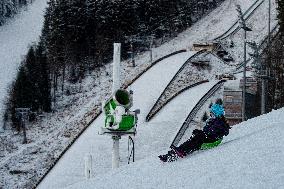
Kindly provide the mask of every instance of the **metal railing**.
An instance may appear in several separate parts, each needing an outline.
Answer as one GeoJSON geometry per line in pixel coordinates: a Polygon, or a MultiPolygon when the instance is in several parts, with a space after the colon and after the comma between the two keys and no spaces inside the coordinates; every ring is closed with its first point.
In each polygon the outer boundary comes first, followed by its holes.
{"type": "Polygon", "coordinates": [[[227,119],[242,119],[242,113],[227,113],[227,111],[225,115],[227,119]]]}

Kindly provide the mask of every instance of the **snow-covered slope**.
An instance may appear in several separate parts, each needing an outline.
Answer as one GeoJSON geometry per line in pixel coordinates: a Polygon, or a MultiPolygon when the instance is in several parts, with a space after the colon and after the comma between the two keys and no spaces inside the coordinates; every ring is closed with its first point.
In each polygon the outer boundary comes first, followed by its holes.
{"type": "MultiPolygon", "coordinates": [[[[257,9],[256,10],[250,19],[248,19],[246,24],[252,29],[252,32],[248,32],[247,35],[247,40],[250,41],[254,41],[258,44],[260,44],[263,39],[267,36],[268,30],[268,0],[267,0],[257,9]]],[[[244,47],[243,41],[244,35],[242,30],[241,30],[232,37],[227,39],[228,41],[232,40],[234,43],[234,48],[229,48],[227,49],[229,52],[237,62],[242,62],[243,60],[243,45],[244,47]]],[[[278,22],[278,20],[274,18],[278,17],[277,16],[277,11],[272,11],[271,14],[271,29],[273,29],[276,25],[278,22]]],[[[275,10],[277,6],[276,2],[272,0],[271,2],[271,6],[272,10],[274,10],[275,10]]],[[[253,51],[249,47],[248,49],[248,53],[253,51]]],[[[250,58],[249,54],[247,57],[250,58]]]]}
{"type": "MultiPolygon", "coordinates": [[[[73,139],[74,133],[85,125],[90,119],[81,119],[87,113],[94,113],[93,109],[106,94],[108,84],[110,87],[110,77],[105,76],[106,72],[111,73],[111,66],[106,64],[106,69],[102,68],[103,71],[96,73],[100,78],[89,76],[83,83],[81,93],[77,94],[74,99],[65,97],[61,106],[68,105],[67,111],[63,108],[56,113],[46,115],[42,122],[28,130],[28,137],[33,139],[28,145],[21,145],[21,136],[12,136],[19,139],[15,142],[9,142],[20,148],[13,148],[14,152],[1,159],[0,189],[2,184],[7,188],[17,187],[15,183],[20,187],[26,182],[36,183],[38,179],[73,139]],[[10,175],[9,170],[19,170],[29,173],[24,175],[10,175]],[[73,125],[81,125],[77,127],[73,125]]],[[[166,151],[172,139],[186,115],[198,100],[214,83],[212,82],[190,90],[184,93],[170,103],[149,123],[144,123],[145,114],[153,104],[165,85],[171,78],[171,74],[160,71],[154,76],[152,81],[144,82],[143,87],[132,85],[135,95],[134,99],[140,99],[133,108],[141,108],[138,132],[136,139],[137,161],[132,169],[139,169],[139,166],[146,166],[142,171],[152,171],[143,163],[155,161],[156,154],[166,151]],[[145,97],[145,102],[139,101],[145,97]],[[145,88],[153,92],[148,93],[145,88]],[[154,82],[160,83],[153,86],[154,82]]],[[[91,153],[94,157],[93,165],[95,179],[102,175],[102,179],[108,179],[107,176],[122,172],[122,176],[128,170],[122,171],[126,167],[127,143],[125,139],[121,140],[121,161],[122,168],[112,173],[110,160],[111,138],[97,135],[99,127],[103,121],[103,117],[99,117],[92,126],[87,129],[59,162],[39,188],[59,188],[68,186],[84,180],[83,171],[85,153],[91,153]]],[[[0,101],[5,95],[7,86],[15,76],[16,70],[21,57],[27,51],[27,44],[36,39],[42,23],[36,13],[41,14],[47,0],[37,0],[29,12],[23,12],[26,16],[12,22],[4,29],[0,29],[0,62],[1,68],[0,75],[0,101]]],[[[244,11],[256,0],[227,0],[218,8],[174,39],[158,47],[153,49],[153,57],[156,59],[180,49],[191,49],[193,43],[200,41],[208,42],[224,32],[235,22],[237,16],[234,4],[239,3],[244,11]]],[[[149,60],[148,52],[136,57],[137,69],[129,65],[126,72],[127,76],[134,76],[139,73],[138,68],[143,68],[149,60]]],[[[257,40],[264,36],[266,21],[257,16],[253,18],[256,26],[253,39],[257,40]]],[[[169,68],[178,69],[173,65],[175,60],[171,59],[173,64],[168,63],[169,68]]],[[[148,188],[156,188],[156,183],[150,183],[148,188]]],[[[242,41],[242,35],[233,39],[242,41]]],[[[121,188],[119,184],[110,186],[121,188]]],[[[271,19],[275,21],[275,13],[271,19]]],[[[126,60],[122,65],[128,65],[126,60]]],[[[225,72],[221,67],[219,72],[225,72]]],[[[133,177],[129,182],[135,182],[133,177]]],[[[176,188],[183,187],[178,184],[176,188]]],[[[138,186],[143,187],[138,181],[138,186]]]]}
{"type": "MultiPolygon", "coordinates": [[[[187,114],[196,103],[202,96],[214,83],[214,81],[198,87],[193,88],[179,96],[165,107],[150,123],[144,123],[145,115],[149,110],[166,84],[172,78],[163,71],[173,68],[165,66],[160,69],[156,66],[152,70],[137,81],[131,88],[134,92],[134,108],[141,108],[141,113],[139,123],[138,134],[136,138],[136,160],[139,160],[132,166],[126,167],[127,161],[127,142],[124,137],[121,141],[121,169],[114,171],[111,170],[111,151],[112,141],[109,137],[96,135],[103,122],[103,117],[101,116],[88,128],[60,160],[39,186],[38,188],[59,188],[71,186],[75,188],[139,188],[188,188],[189,183],[193,184],[193,188],[203,188],[205,185],[210,188],[210,182],[214,183],[213,178],[219,174],[228,177],[227,172],[231,174],[226,167],[215,168],[217,160],[223,160],[219,150],[215,152],[218,148],[203,153],[213,152],[212,160],[207,163],[205,160],[200,162],[199,158],[190,163],[192,160],[185,159],[184,162],[190,164],[189,168],[177,162],[172,165],[160,165],[156,158],[159,153],[165,153],[171,141],[187,114]],[[93,168],[96,185],[92,186],[92,182],[84,184],[75,184],[84,180],[84,156],[89,152],[93,157],[93,168]],[[205,174],[205,170],[213,173],[208,175],[207,180],[203,181],[201,175],[205,174]],[[115,178],[115,184],[110,183],[111,177],[115,178]],[[122,177],[129,178],[127,183],[122,177]],[[194,175],[199,171],[203,174],[194,175]],[[219,173],[224,168],[225,173],[219,173]],[[175,178],[172,182],[166,181],[175,178]],[[154,178],[158,175],[157,182],[154,178]],[[181,172],[175,172],[177,168],[181,172]],[[153,70],[156,67],[155,75],[153,70]],[[188,177],[182,177],[183,174],[188,177]]],[[[234,3],[239,3],[245,11],[255,0],[236,0],[238,1],[227,0],[219,8],[171,41],[155,49],[154,52],[159,55],[164,55],[183,48],[191,49],[192,44],[199,41],[203,41],[207,42],[221,34],[236,20],[237,16],[234,3]]],[[[245,135],[245,131],[240,130],[240,133],[237,133],[235,138],[229,138],[234,136],[234,132],[227,140],[234,140],[240,136],[245,135]]],[[[234,158],[235,154],[229,149],[227,151],[230,163],[234,158]]],[[[258,25],[264,25],[262,19],[255,19],[258,25]]],[[[228,165],[227,159],[223,159],[230,168],[235,168],[233,164],[228,165]]],[[[219,148],[228,146],[233,142],[227,142],[219,148]]],[[[242,171],[237,177],[241,180],[242,171]]],[[[243,186],[235,184],[236,188],[243,186]]],[[[241,37],[235,40],[242,40],[241,37]]],[[[176,58],[181,56],[173,56],[176,58]]]]}
{"type": "Polygon", "coordinates": [[[15,77],[18,67],[23,57],[27,52],[29,44],[30,46],[33,42],[37,41],[42,29],[43,21],[44,10],[47,5],[47,0],[36,0],[35,2],[26,8],[29,9],[25,11],[21,11],[21,13],[15,16],[15,18],[8,21],[5,25],[0,27],[0,121],[2,116],[3,102],[7,93],[7,88],[11,83],[15,77]]]}
{"type": "Polygon", "coordinates": [[[283,118],[284,114],[284,108],[259,117],[258,117],[234,126],[229,135],[223,140],[223,144],[213,149],[194,153],[190,156],[171,163],[162,163],[158,160],[157,155],[165,152],[158,149],[156,153],[150,154],[148,158],[138,161],[134,164],[103,174],[96,175],[93,179],[67,186],[65,187],[70,189],[81,188],[101,188],[114,189],[130,188],[134,189],[149,188],[161,189],[170,188],[196,188],[208,188],[212,189],[227,188],[244,188],[251,189],[284,188],[284,164],[283,160],[284,154],[284,150],[283,146],[284,140],[284,132],[283,128],[284,122],[283,118]]]}
{"type": "MultiPolygon", "coordinates": [[[[179,68],[193,53],[187,52],[166,59],[153,67],[147,72],[130,87],[135,92],[133,97],[134,101],[133,108],[140,108],[141,112],[139,116],[138,129],[138,133],[135,138],[137,151],[135,155],[136,159],[142,159],[146,157],[150,154],[158,150],[166,149],[169,145],[175,134],[191,110],[198,101],[217,81],[207,83],[186,92],[181,95],[175,100],[170,103],[158,114],[156,118],[149,123],[145,123],[146,114],[150,109],[167,84],[179,68]],[[160,133],[158,137],[156,133],[160,133]]],[[[78,182],[84,180],[84,155],[90,153],[95,160],[93,163],[96,170],[94,174],[97,175],[111,170],[111,153],[112,141],[110,136],[101,136],[97,134],[104,119],[102,114],[72,146],[56,165],[39,186],[38,188],[57,188],[64,187],[74,182],[78,182]],[[78,148],[81,151],[78,153],[78,148]]],[[[121,139],[121,155],[122,159],[121,166],[127,164],[127,137],[121,139]]]]}

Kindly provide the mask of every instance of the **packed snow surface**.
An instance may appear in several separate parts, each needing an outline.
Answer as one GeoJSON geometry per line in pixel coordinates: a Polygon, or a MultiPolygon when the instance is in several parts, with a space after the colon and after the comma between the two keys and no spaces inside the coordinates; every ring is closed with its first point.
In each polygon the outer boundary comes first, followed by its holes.
{"type": "Polygon", "coordinates": [[[43,24],[43,20],[44,10],[47,5],[47,0],[37,0],[27,7],[27,10],[23,10],[17,15],[2,26],[0,28],[0,121],[1,119],[4,107],[4,99],[7,94],[7,90],[9,86],[15,78],[20,63],[27,52],[28,46],[38,40],[43,24]]]}
{"type": "Polygon", "coordinates": [[[100,188],[115,189],[130,188],[137,189],[146,188],[148,189],[153,188],[157,189],[174,188],[184,189],[191,188],[197,189],[202,188],[218,189],[221,188],[233,188],[262,189],[273,188],[277,189],[284,188],[284,164],[283,160],[284,154],[283,144],[284,140],[284,132],[283,128],[284,122],[283,118],[284,114],[283,108],[265,115],[255,118],[234,126],[230,133],[223,141],[221,145],[210,150],[196,152],[188,157],[171,163],[161,163],[156,156],[167,151],[158,149],[155,153],[149,154],[147,158],[140,160],[133,164],[96,176],[90,180],[87,180],[71,185],[65,187],[69,189],[82,188],[100,188]]]}

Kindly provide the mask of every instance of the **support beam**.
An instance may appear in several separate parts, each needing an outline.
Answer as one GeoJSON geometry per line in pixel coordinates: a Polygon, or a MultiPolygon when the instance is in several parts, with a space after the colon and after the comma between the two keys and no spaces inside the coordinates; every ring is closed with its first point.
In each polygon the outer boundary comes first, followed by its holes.
{"type": "Polygon", "coordinates": [[[114,95],[115,91],[116,91],[121,87],[120,78],[120,71],[121,55],[121,43],[114,43],[113,61],[113,79],[112,92],[114,95]]]}
{"type": "Polygon", "coordinates": [[[120,136],[114,135],[113,137],[112,135],[113,142],[112,157],[112,168],[114,169],[119,168],[119,158],[120,160],[119,153],[119,141],[121,138],[120,136]]]}
{"type": "Polygon", "coordinates": [[[266,79],[262,78],[262,82],[261,97],[261,114],[265,114],[265,80],[266,79]]]}
{"type": "Polygon", "coordinates": [[[246,119],[245,115],[246,116],[245,112],[246,110],[246,95],[245,97],[246,93],[246,64],[247,66],[246,57],[246,30],[244,30],[244,60],[243,75],[243,82],[242,97],[242,121],[245,121],[246,119]]]}

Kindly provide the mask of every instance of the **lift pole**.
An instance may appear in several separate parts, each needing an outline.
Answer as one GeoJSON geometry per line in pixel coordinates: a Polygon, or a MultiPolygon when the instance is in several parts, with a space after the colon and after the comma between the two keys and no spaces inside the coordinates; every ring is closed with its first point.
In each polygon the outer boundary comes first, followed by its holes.
{"type": "Polygon", "coordinates": [[[247,26],[244,18],[243,15],[240,5],[236,4],[238,14],[240,29],[241,27],[244,31],[244,61],[243,76],[243,80],[242,97],[242,121],[245,121],[246,119],[246,115],[245,113],[246,109],[245,104],[246,106],[246,96],[245,98],[246,92],[246,69],[247,61],[246,56],[247,52],[246,51],[247,37],[247,33],[248,31],[252,31],[252,29],[248,27],[247,26]]]}
{"type": "MultiPolygon", "coordinates": [[[[119,88],[120,90],[120,70],[121,52],[121,43],[114,43],[113,66],[113,82],[112,91],[113,95],[119,88]]],[[[112,168],[114,169],[119,167],[119,158],[120,160],[119,153],[119,141],[121,138],[122,137],[114,134],[112,136],[113,143],[112,156],[112,168]]]]}
{"type": "Polygon", "coordinates": [[[113,142],[112,158],[112,168],[115,169],[119,167],[119,158],[120,160],[119,153],[119,141],[121,138],[121,136],[115,135],[112,136],[113,142]]]}

